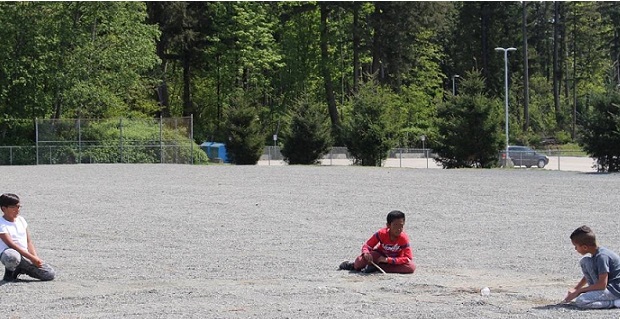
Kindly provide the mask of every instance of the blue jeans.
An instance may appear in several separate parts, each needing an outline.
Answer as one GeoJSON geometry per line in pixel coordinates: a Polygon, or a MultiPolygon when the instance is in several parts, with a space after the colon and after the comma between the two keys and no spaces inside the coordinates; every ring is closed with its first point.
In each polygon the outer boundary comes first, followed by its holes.
{"type": "Polygon", "coordinates": [[[19,272],[40,280],[45,281],[53,280],[55,276],[55,272],[53,268],[47,264],[43,264],[40,269],[37,267],[28,260],[24,258],[14,249],[8,248],[3,251],[0,255],[0,262],[4,265],[7,270],[12,271],[17,271],[19,272]]]}
{"type": "MultiPolygon", "coordinates": [[[[603,290],[590,291],[582,294],[576,298],[575,303],[579,308],[590,309],[614,308],[614,300],[620,299],[607,289],[603,290]]],[[[580,264],[584,277],[589,285],[593,285],[598,281],[599,275],[593,258],[586,256],[581,259],[580,264]]]]}

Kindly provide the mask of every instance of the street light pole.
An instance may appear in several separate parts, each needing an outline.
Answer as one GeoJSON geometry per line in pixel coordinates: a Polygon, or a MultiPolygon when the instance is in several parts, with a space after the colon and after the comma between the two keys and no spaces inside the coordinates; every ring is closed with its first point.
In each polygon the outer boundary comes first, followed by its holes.
{"type": "Polygon", "coordinates": [[[506,49],[498,46],[495,50],[504,52],[505,72],[505,127],[506,141],[505,160],[504,167],[507,167],[509,159],[509,113],[508,108],[509,110],[508,86],[508,52],[517,50],[516,48],[512,47],[506,49]]]}
{"type": "Polygon", "coordinates": [[[452,76],[452,82],[453,86],[452,90],[453,92],[453,96],[455,96],[456,91],[455,78],[457,78],[461,77],[457,74],[452,76]]]}
{"type": "Polygon", "coordinates": [[[427,167],[425,168],[428,168],[428,158],[427,153],[425,147],[425,143],[426,137],[427,136],[423,135],[420,137],[423,143],[423,150],[424,156],[426,159],[426,165],[427,167]]]}

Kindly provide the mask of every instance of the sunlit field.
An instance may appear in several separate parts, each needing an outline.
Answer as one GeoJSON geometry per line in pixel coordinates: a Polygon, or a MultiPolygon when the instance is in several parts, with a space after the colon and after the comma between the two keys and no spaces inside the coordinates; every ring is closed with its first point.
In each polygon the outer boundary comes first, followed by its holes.
{"type": "Polygon", "coordinates": [[[558,305],[567,291],[580,279],[579,258],[568,237],[576,227],[586,224],[596,230],[601,246],[620,251],[620,224],[618,210],[620,180],[617,175],[537,169],[454,170],[388,167],[259,165],[255,166],[210,165],[206,166],[95,164],[0,167],[2,191],[16,193],[22,198],[22,215],[26,218],[40,257],[57,269],[57,280],[41,283],[22,275],[21,281],[0,285],[0,300],[6,318],[354,318],[617,318],[620,310],[582,311],[568,305],[558,305]],[[364,241],[385,224],[386,214],[395,208],[406,213],[405,231],[409,234],[418,269],[413,275],[361,274],[337,270],[340,261],[356,258],[364,241]],[[480,288],[490,287],[490,296],[481,296],[480,288]]]}

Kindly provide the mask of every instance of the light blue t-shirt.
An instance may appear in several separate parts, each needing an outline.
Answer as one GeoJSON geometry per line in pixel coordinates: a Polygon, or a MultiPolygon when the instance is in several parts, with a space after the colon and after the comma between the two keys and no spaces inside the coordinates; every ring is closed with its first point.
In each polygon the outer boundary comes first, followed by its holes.
{"type": "Polygon", "coordinates": [[[607,289],[617,297],[620,298],[620,256],[616,253],[604,247],[599,247],[595,255],[592,257],[597,270],[597,274],[608,273],[608,278],[607,289]]]}

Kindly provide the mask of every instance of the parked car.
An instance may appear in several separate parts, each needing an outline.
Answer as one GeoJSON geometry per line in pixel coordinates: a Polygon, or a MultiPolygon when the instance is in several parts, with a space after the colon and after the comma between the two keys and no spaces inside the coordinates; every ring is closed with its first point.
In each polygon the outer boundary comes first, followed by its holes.
{"type": "MultiPolygon", "coordinates": [[[[525,146],[509,146],[508,150],[510,158],[514,166],[524,166],[528,168],[535,166],[540,168],[544,168],[549,162],[548,156],[541,154],[530,148],[525,146]]],[[[501,151],[501,163],[503,163],[505,159],[505,151],[501,151]]]]}

